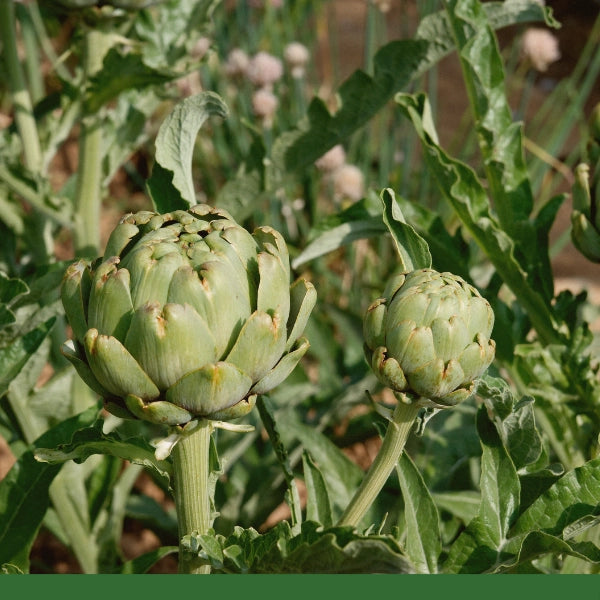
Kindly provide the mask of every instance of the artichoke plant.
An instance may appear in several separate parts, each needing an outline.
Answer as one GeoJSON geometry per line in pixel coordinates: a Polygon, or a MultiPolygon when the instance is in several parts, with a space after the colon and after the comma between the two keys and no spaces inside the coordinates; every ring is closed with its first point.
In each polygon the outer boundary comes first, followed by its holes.
{"type": "Polygon", "coordinates": [[[495,342],[490,338],[494,322],[494,315],[490,305],[475,288],[458,276],[447,272],[441,273],[431,269],[419,269],[391,278],[382,297],[373,302],[368,309],[364,321],[365,354],[368,361],[379,380],[394,391],[419,400],[421,404],[442,408],[454,406],[469,397],[473,392],[475,379],[487,369],[495,356],[495,342]]]}
{"type": "Polygon", "coordinates": [[[307,350],[309,342],[301,336],[316,299],[316,291],[310,283],[300,279],[290,286],[290,269],[287,247],[281,235],[270,227],[259,227],[251,235],[226,212],[200,203],[186,211],[180,210],[165,214],[143,211],[123,217],[108,239],[104,256],[91,263],[82,259],[67,267],[60,294],[74,336],[62,349],[86,383],[103,398],[106,409],[116,415],[171,425],[182,425],[194,419],[229,420],[243,416],[252,408],[258,394],[266,393],[287,377],[307,350]]]}

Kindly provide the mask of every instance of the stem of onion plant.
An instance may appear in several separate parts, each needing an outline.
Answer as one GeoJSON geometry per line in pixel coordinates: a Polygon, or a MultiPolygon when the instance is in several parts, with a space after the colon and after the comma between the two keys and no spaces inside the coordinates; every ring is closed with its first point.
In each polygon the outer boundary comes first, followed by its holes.
{"type": "Polygon", "coordinates": [[[212,427],[210,420],[200,420],[197,427],[188,434],[184,434],[172,451],[174,474],[174,491],[180,543],[179,548],[179,566],[178,570],[180,574],[210,574],[210,566],[205,564],[200,558],[187,551],[183,546],[181,541],[184,536],[194,533],[207,534],[211,525],[211,510],[208,483],[210,467],[209,458],[212,427]]]}
{"type": "Polygon", "coordinates": [[[406,402],[406,397],[398,394],[398,403],[394,410],[380,449],[361,484],[338,522],[338,526],[348,525],[357,527],[371,506],[385,484],[396,465],[404,449],[409,434],[413,426],[420,409],[419,402],[406,402]]]}

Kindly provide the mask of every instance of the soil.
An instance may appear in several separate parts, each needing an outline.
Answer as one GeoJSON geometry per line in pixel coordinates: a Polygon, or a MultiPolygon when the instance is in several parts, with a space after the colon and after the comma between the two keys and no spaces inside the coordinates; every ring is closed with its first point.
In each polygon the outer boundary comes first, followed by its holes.
{"type": "MultiPolygon", "coordinates": [[[[562,56],[536,82],[530,109],[534,113],[552,86],[571,73],[600,9],[600,2],[592,0],[555,0],[546,3],[554,9],[555,16],[563,25],[557,32],[562,56]]],[[[329,4],[329,23],[336,28],[337,52],[343,59],[340,69],[340,77],[346,77],[358,66],[363,64],[364,49],[363,45],[367,4],[365,0],[337,0],[329,4]]],[[[574,292],[587,289],[591,302],[600,306],[600,267],[584,259],[568,242],[553,262],[557,290],[570,289],[574,292]]],[[[33,546],[31,573],[80,573],[79,566],[65,547],[46,530],[42,530],[33,546]]],[[[110,198],[104,205],[101,226],[104,240],[124,212],[148,207],[145,197],[133,187],[124,171],[116,177],[110,188],[110,198]]],[[[461,82],[460,69],[456,56],[445,58],[440,65],[439,97],[445,100],[440,106],[443,115],[438,121],[454,126],[466,110],[466,99],[456,82],[461,82]]],[[[159,546],[160,542],[154,533],[127,518],[121,543],[124,558],[133,558],[159,546]]],[[[403,0],[392,0],[386,17],[390,40],[405,28],[407,20],[414,24],[417,15],[414,3],[403,0]]],[[[76,168],[77,148],[75,142],[64,147],[54,166],[52,175],[57,186],[76,168]]],[[[348,449],[348,455],[365,468],[377,451],[377,443],[372,440],[348,449]]],[[[6,442],[0,436],[0,480],[4,477],[15,461],[6,442]]],[[[557,239],[569,226],[570,205],[566,201],[552,231],[552,240],[557,239]]],[[[165,503],[169,502],[148,477],[142,476],[137,484],[139,489],[165,503]]],[[[154,566],[150,573],[177,573],[176,559],[169,555],[154,566]]],[[[57,247],[58,258],[71,258],[72,251],[69,239],[65,237],[57,247]]],[[[283,505],[264,523],[267,527],[288,516],[287,507],[283,505]]],[[[500,45],[510,44],[516,32],[510,29],[499,32],[500,45]]],[[[587,110],[600,101],[600,86],[595,86],[587,110]]],[[[600,332],[600,322],[594,322],[594,328],[600,332]]],[[[324,64],[323,75],[327,76],[328,70],[324,64]]],[[[323,52],[332,51],[324,45],[323,52]]],[[[565,192],[569,188],[565,181],[565,192]]]]}

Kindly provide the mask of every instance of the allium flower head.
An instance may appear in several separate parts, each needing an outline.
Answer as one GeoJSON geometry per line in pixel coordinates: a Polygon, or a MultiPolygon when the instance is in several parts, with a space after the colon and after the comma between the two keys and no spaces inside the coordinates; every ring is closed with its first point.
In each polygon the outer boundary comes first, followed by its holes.
{"type": "Polygon", "coordinates": [[[353,201],[358,201],[364,196],[364,178],[362,172],[356,165],[344,164],[337,169],[332,173],[335,197],[349,199],[353,201]]]}
{"type": "Polygon", "coordinates": [[[331,172],[345,164],[346,158],[346,154],[342,145],[338,144],[321,156],[315,163],[315,165],[320,171],[331,172]]]}
{"type": "Polygon", "coordinates": [[[545,72],[548,68],[550,64],[559,60],[561,56],[558,39],[550,31],[540,28],[529,28],[524,33],[521,44],[521,50],[522,56],[530,62],[534,69],[540,72],[545,72]]]}
{"type": "Polygon", "coordinates": [[[306,46],[298,42],[292,42],[287,45],[284,51],[284,57],[285,61],[290,68],[292,77],[297,78],[302,78],[305,73],[305,68],[310,56],[310,54],[306,46]]]}
{"type": "Polygon", "coordinates": [[[253,93],[252,100],[252,105],[254,114],[263,120],[263,125],[270,127],[272,123],[273,117],[279,103],[277,98],[270,90],[262,88],[253,93]]]}
{"type": "Polygon", "coordinates": [[[196,41],[191,50],[190,54],[193,58],[200,59],[204,57],[209,50],[211,45],[211,40],[206,37],[201,37],[196,41]]]}
{"type": "Polygon", "coordinates": [[[225,65],[225,73],[230,77],[239,77],[244,76],[249,64],[249,58],[245,51],[239,48],[234,48],[228,55],[225,65]]]}
{"type": "Polygon", "coordinates": [[[276,57],[264,51],[261,51],[252,57],[247,68],[246,75],[253,84],[258,87],[265,87],[269,88],[283,76],[283,68],[282,61],[276,57]]]}

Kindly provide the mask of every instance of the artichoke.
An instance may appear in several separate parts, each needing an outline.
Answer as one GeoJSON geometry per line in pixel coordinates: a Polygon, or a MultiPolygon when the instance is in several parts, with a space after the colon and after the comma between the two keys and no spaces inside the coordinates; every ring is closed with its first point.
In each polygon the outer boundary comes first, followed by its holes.
{"type": "Polygon", "coordinates": [[[573,205],[571,216],[571,238],[574,245],[580,253],[592,262],[600,263],[600,213],[598,206],[597,198],[592,196],[590,188],[590,170],[588,164],[582,163],[575,168],[575,181],[572,189],[573,205]]]}
{"type": "Polygon", "coordinates": [[[382,297],[374,301],[367,310],[364,320],[365,356],[380,381],[395,392],[405,394],[426,407],[447,408],[462,402],[473,393],[475,380],[487,369],[495,356],[495,343],[490,337],[494,322],[494,315],[490,305],[475,288],[458,276],[448,272],[440,273],[432,269],[419,269],[390,278],[382,297]]]}
{"type": "Polygon", "coordinates": [[[317,298],[313,285],[301,279],[291,285],[288,250],[280,233],[269,227],[259,227],[251,235],[226,212],[200,203],[186,211],[180,210],[164,214],[144,211],[124,216],[109,237],[104,256],[92,262],[80,260],[67,267],[61,288],[61,299],[74,337],[62,349],[85,382],[103,398],[106,409],[115,415],[180,426],[194,419],[231,420],[250,412],[258,394],[266,393],[285,379],[308,349],[308,341],[301,335],[317,298]]]}

